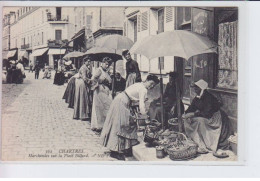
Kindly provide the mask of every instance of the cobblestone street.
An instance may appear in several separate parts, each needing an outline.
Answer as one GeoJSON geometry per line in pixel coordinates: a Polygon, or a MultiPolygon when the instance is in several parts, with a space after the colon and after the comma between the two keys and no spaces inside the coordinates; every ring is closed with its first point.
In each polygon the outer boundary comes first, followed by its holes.
{"type": "MultiPolygon", "coordinates": [[[[90,122],[77,120],[72,120],[73,109],[68,108],[68,106],[62,98],[64,92],[67,84],[59,86],[53,84],[54,71],[52,74],[52,79],[42,79],[42,71],[38,80],[34,80],[34,73],[25,72],[27,77],[22,84],[2,84],[2,160],[7,161],[55,161],[59,160],[66,161],[115,161],[115,159],[111,158],[108,151],[100,145],[99,136],[90,130],[90,122]]],[[[142,158],[138,160],[145,161],[170,161],[169,159],[159,160],[155,158],[156,154],[154,149],[151,151],[143,145],[139,145],[135,149],[142,158]]],[[[200,155],[192,161],[235,161],[238,157],[228,150],[229,158],[223,159],[219,159],[210,154],[200,155]]],[[[128,160],[134,161],[134,158],[128,158],[128,160]]]]}
{"type": "Polygon", "coordinates": [[[34,73],[29,73],[26,71],[27,78],[25,79],[23,84],[2,84],[2,160],[7,161],[32,161],[47,160],[54,161],[59,160],[68,161],[72,160],[85,161],[102,161],[115,160],[108,155],[108,153],[99,143],[99,136],[95,135],[90,129],[90,123],[86,121],[74,120],[72,119],[73,109],[68,108],[62,97],[66,87],[66,85],[61,86],[53,85],[54,72],[52,72],[52,79],[42,79],[42,72],[41,72],[38,80],[34,80],[34,73]]]}

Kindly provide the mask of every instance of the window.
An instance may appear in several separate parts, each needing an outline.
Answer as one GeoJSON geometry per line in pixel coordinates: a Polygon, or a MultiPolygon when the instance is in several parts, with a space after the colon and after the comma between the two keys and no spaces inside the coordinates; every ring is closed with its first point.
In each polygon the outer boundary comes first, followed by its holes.
{"type": "Polygon", "coordinates": [[[219,59],[218,68],[219,66],[218,75],[218,82],[217,87],[221,88],[236,89],[237,89],[238,75],[237,44],[237,21],[233,21],[235,22],[228,22],[219,24],[218,45],[219,43],[219,59]]]}
{"type": "Polygon", "coordinates": [[[56,18],[58,21],[61,20],[61,7],[56,7],[56,18]]]}
{"type": "Polygon", "coordinates": [[[183,22],[187,22],[191,20],[191,8],[189,7],[184,7],[183,10],[183,22]]]}
{"type": "Polygon", "coordinates": [[[191,8],[189,7],[177,7],[177,14],[176,21],[177,29],[186,30],[191,30],[191,8]]]}
{"type": "Polygon", "coordinates": [[[164,9],[162,9],[158,11],[158,33],[164,32],[164,9]]]}
{"type": "Polygon", "coordinates": [[[61,40],[62,38],[62,30],[55,30],[55,40],[61,40]]]}

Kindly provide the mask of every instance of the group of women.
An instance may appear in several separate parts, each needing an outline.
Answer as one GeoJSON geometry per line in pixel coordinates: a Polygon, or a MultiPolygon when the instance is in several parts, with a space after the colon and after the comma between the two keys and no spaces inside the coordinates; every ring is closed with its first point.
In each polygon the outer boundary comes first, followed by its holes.
{"type": "MultiPolygon", "coordinates": [[[[126,67],[127,73],[126,88],[113,99],[111,94],[112,80],[108,70],[112,63],[112,59],[105,57],[102,61],[101,66],[94,71],[91,65],[91,60],[87,58],[77,74],[70,79],[66,90],[63,97],[70,107],[74,109],[73,119],[86,120],[91,121],[91,129],[100,135],[102,145],[111,151],[111,157],[121,160],[124,160],[126,156],[132,156],[132,146],[138,144],[137,133],[137,127],[130,107],[138,102],[140,114],[146,115],[148,111],[144,103],[147,101],[147,92],[156,86],[159,82],[158,76],[152,75],[148,75],[145,81],[141,82],[140,74],[137,63],[131,59],[129,52],[122,52],[127,61],[126,67]]],[[[219,147],[220,143],[224,146],[229,134],[229,127],[222,122],[222,116],[220,112],[220,105],[216,98],[207,91],[207,82],[200,80],[193,85],[198,96],[193,101],[183,116],[185,132],[189,137],[199,145],[199,153],[206,153],[211,150],[215,153],[219,147]]],[[[226,157],[224,153],[217,156],[226,157]]]]}
{"type": "Polygon", "coordinates": [[[10,61],[9,61],[7,66],[6,67],[7,72],[6,79],[6,83],[14,83],[19,84],[23,83],[23,79],[25,78],[24,65],[23,65],[21,60],[17,60],[17,61],[12,60],[10,61]]]}
{"type": "MultiPolygon", "coordinates": [[[[124,159],[125,154],[127,155],[131,154],[131,147],[138,143],[137,138],[137,130],[131,115],[130,112],[131,104],[135,102],[139,102],[140,111],[141,115],[146,113],[145,106],[145,102],[147,99],[147,91],[160,82],[156,75],[148,75],[145,82],[141,82],[132,77],[125,90],[118,94],[113,101],[111,92],[112,86],[112,80],[109,71],[112,61],[109,57],[104,57],[101,64],[96,70],[93,70],[90,59],[86,58],[84,63],[77,74],[70,79],[64,94],[63,98],[69,105],[69,107],[74,109],[74,113],[73,118],[85,121],[87,120],[91,122],[91,129],[101,136],[102,144],[111,150],[111,156],[121,160],[124,159]]],[[[134,72],[129,72],[129,74],[134,74],[134,72]]]]}

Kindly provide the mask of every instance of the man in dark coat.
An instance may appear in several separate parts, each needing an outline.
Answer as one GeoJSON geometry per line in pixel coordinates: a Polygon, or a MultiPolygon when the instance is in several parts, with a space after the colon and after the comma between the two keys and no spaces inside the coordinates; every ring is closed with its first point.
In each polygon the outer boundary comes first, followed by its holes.
{"type": "Polygon", "coordinates": [[[132,59],[130,54],[128,50],[126,50],[122,52],[123,57],[127,60],[126,67],[126,88],[135,83],[135,82],[139,82],[143,81],[141,79],[141,75],[139,70],[138,63],[132,59]]]}
{"type": "Polygon", "coordinates": [[[126,80],[121,76],[119,72],[116,72],[115,75],[115,92],[118,93],[116,92],[121,92],[125,90],[126,82],[126,80]]]}
{"type": "Polygon", "coordinates": [[[37,63],[34,68],[35,74],[35,79],[38,79],[40,70],[40,67],[37,63]]]}

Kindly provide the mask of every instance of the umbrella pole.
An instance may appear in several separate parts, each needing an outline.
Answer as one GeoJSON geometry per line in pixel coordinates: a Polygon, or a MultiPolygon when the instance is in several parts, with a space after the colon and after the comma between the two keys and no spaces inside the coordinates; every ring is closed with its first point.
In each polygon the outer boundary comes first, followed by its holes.
{"type": "Polygon", "coordinates": [[[112,87],[112,97],[114,100],[115,94],[115,74],[116,64],[116,60],[113,65],[113,74],[112,87]]]}
{"type": "Polygon", "coordinates": [[[177,105],[177,109],[178,121],[178,126],[179,132],[183,132],[182,116],[181,113],[181,100],[179,85],[178,80],[176,80],[176,91],[177,103],[176,101],[177,105]]]}
{"type": "Polygon", "coordinates": [[[162,129],[165,130],[165,124],[164,115],[163,100],[163,81],[161,69],[161,62],[159,58],[160,77],[160,97],[161,111],[161,117],[162,125],[162,129]]]}

